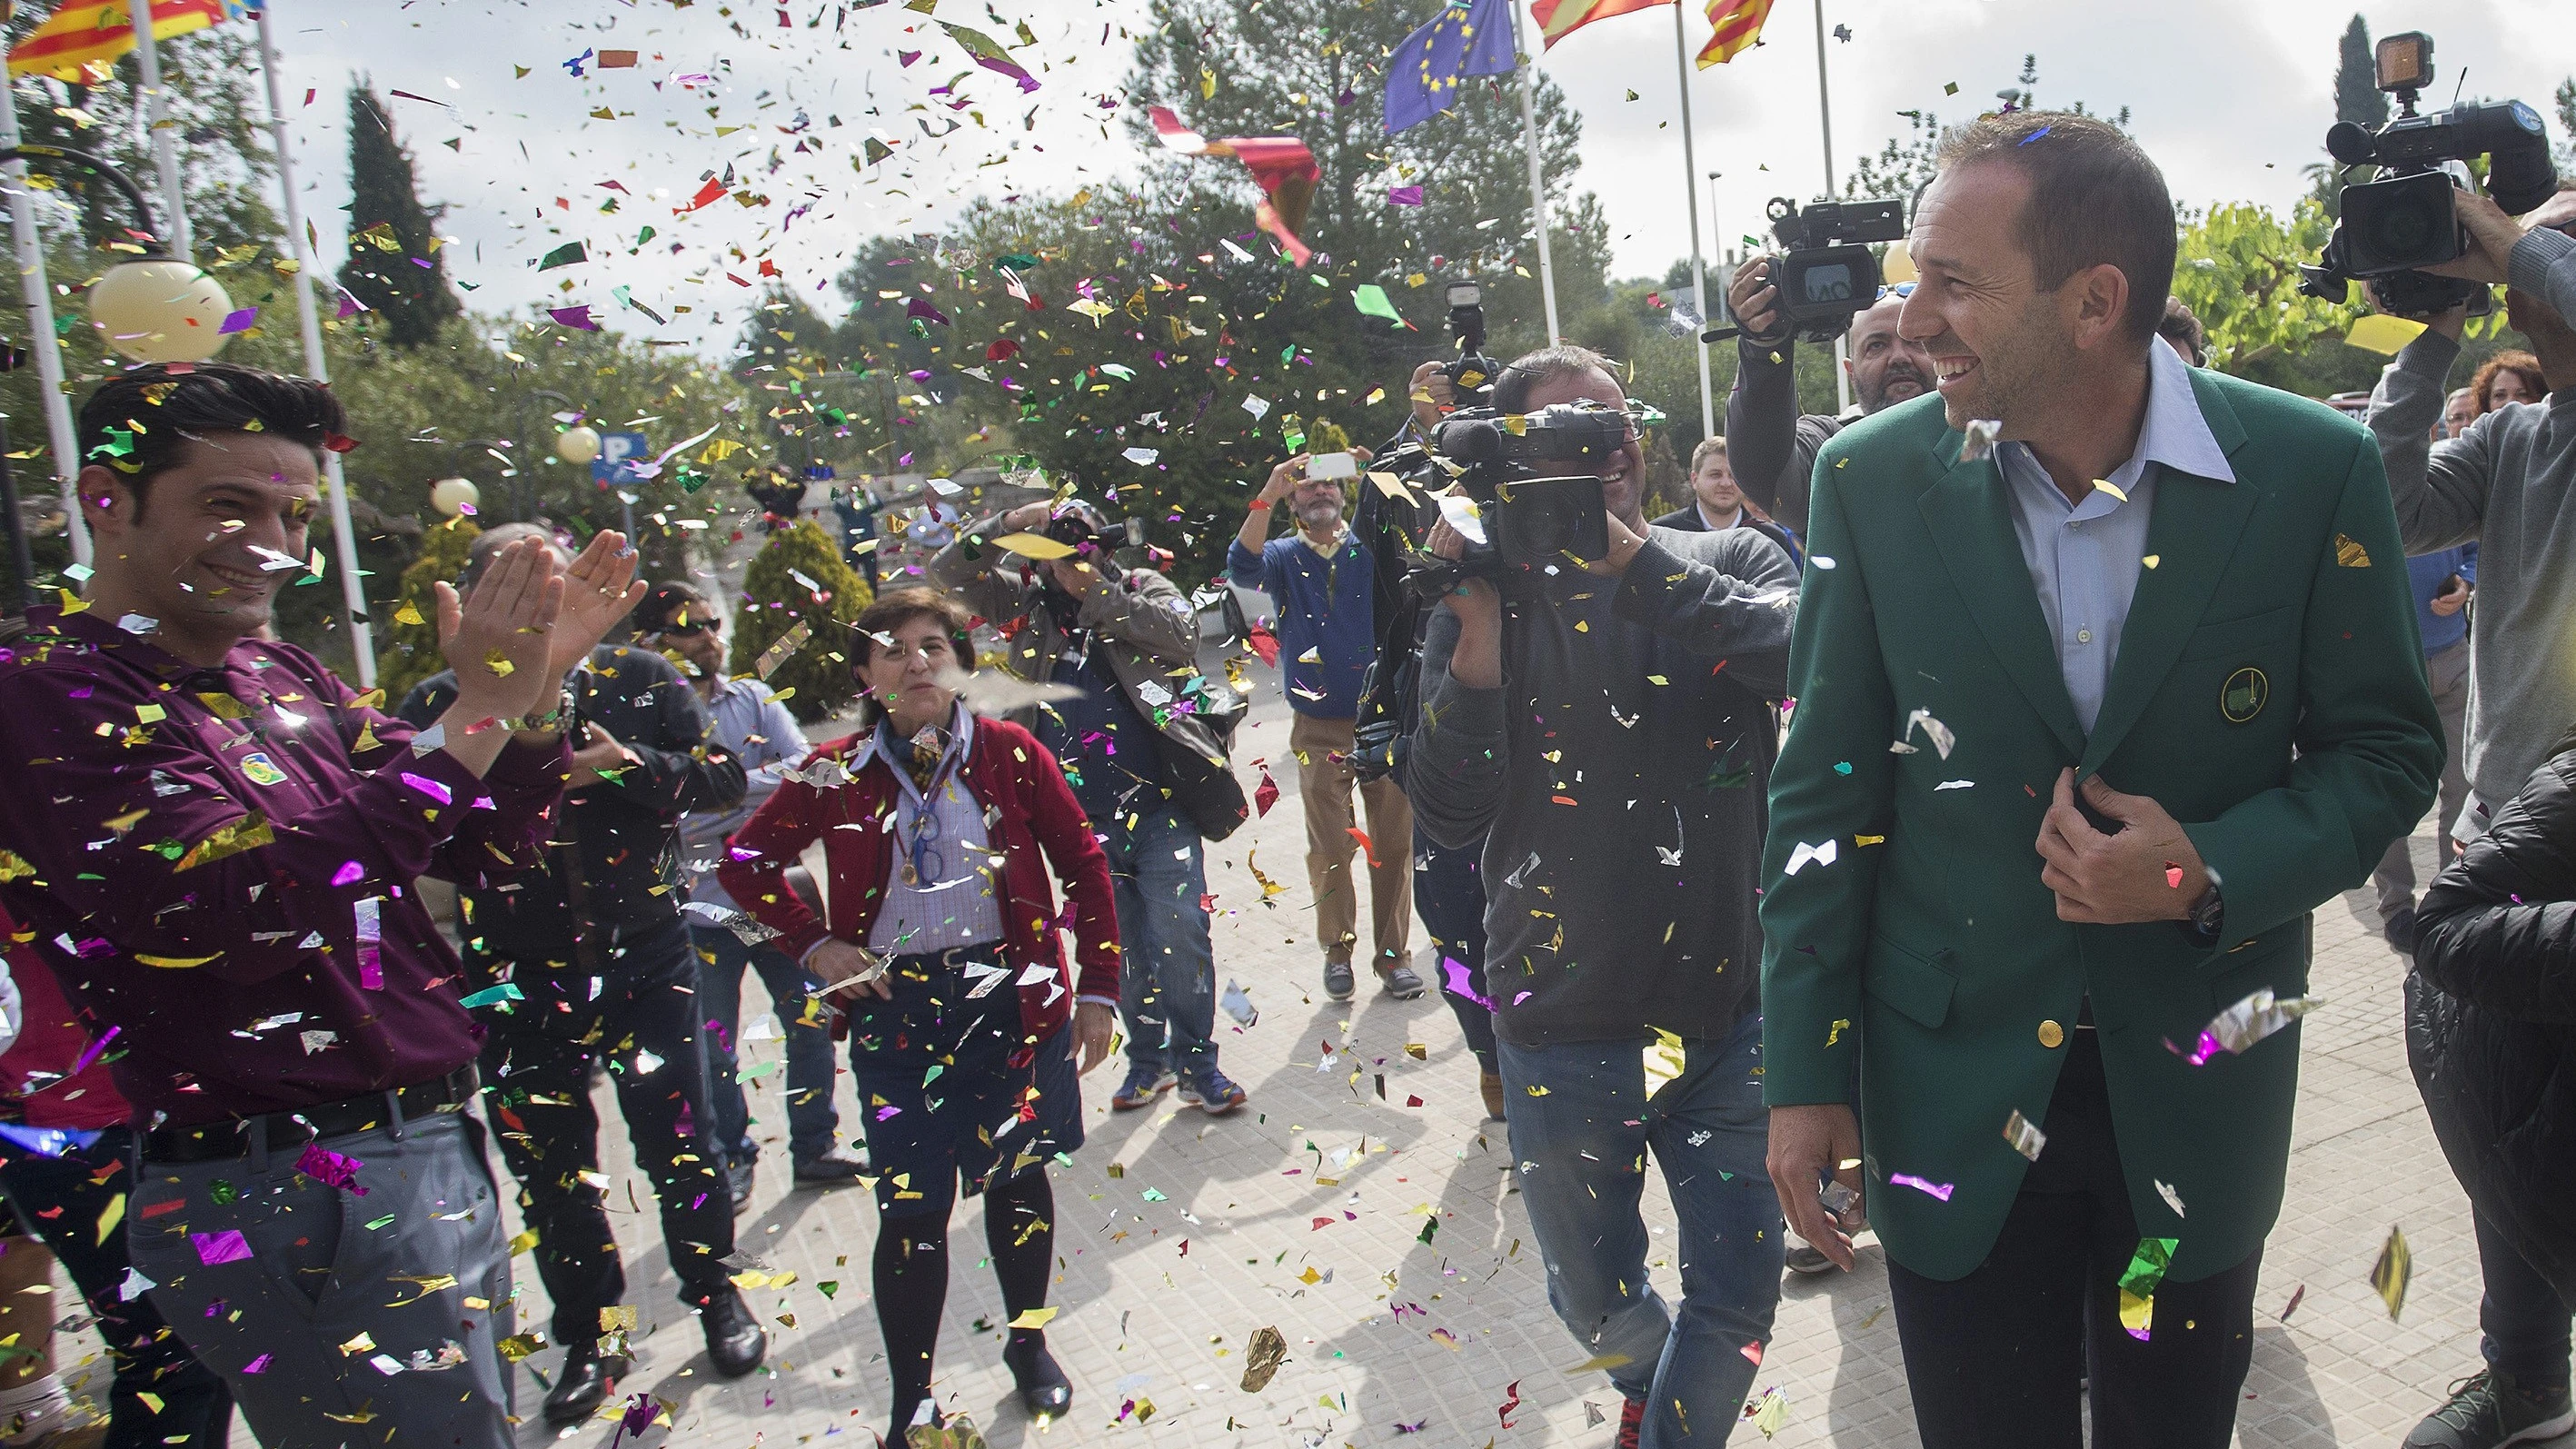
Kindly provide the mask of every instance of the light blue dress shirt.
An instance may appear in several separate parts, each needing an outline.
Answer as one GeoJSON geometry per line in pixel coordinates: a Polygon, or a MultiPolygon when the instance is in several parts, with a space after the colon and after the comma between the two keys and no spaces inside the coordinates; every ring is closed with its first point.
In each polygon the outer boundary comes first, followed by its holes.
{"type": "Polygon", "coordinates": [[[2144,421],[2133,454],[2105,479],[2117,493],[2099,487],[2073,506],[2024,443],[1998,442],[1995,452],[2011,503],[2015,532],[2059,660],[2063,679],[2080,723],[2089,736],[2101,708],[2141,570],[2157,484],[2148,464],[2234,485],[2236,476],[2198,409],[2187,364],[2159,340],[2148,342],[2149,382],[2144,421]]]}

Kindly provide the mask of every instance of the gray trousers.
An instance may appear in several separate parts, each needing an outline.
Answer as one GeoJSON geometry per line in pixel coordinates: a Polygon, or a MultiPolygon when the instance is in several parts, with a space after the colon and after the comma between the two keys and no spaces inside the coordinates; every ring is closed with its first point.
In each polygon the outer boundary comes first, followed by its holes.
{"type": "MultiPolygon", "coordinates": [[[[2426,668],[2443,732],[2445,757],[2439,784],[2435,870],[2445,869],[2454,857],[2450,825],[2458,819],[2470,791],[2464,772],[2464,727],[2469,688],[2470,642],[2465,639],[2425,657],[2426,668]]],[[[2411,836],[2401,836],[2392,843],[2371,876],[2382,922],[2401,910],[2415,905],[2417,877],[2410,851],[2411,836]]]]}
{"type": "Polygon", "coordinates": [[[223,1375],[252,1434],[265,1449],[447,1449],[509,1449],[512,1373],[497,1344],[514,1331],[512,1287],[498,1190],[486,1157],[483,1124],[464,1113],[444,1112],[327,1139],[319,1145],[361,1162],[354,1178],[364,1197],[297,1172],[301,1142],[271,1152],[255,1123],[251,1151],[240,1157],[182,1164],[143,1162],[127,1220],[132,1265],[150,1284],[151,1302],[199,1359],[223,1375]]]}

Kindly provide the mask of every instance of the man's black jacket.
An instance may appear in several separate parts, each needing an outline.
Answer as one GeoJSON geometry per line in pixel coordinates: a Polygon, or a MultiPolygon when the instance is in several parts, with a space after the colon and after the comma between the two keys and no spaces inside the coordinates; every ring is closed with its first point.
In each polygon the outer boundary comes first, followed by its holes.
{"type": "MultiPolygon", "coordinates": [[[[466,894],[461,933],[482,955],[603,972],[610,937],[677,920],[686,893],[680,887],[677,823],[683,812],[726,808],[741,801],[746,789],[746,770],[735,756],[713,744],[710,717],[686,679],[660,655],[638,647],[602,645],[569,677],[575,707],[565,729],[576,751],[588,742],[587,726],[594,722],[622,744],[635,762],[607,780],[565,793],[541,869],[527,871],[497,889],[466,894]]],[[[442,672],[412,689],[397,713],[423,729],[447,710],[457,690],[453,672],[442,672]]]]}

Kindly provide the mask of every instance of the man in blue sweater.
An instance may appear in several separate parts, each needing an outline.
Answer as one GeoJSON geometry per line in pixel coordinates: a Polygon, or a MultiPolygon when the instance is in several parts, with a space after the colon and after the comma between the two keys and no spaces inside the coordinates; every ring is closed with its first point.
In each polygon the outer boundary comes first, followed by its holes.
{"type": "Polygon", "coordinates": [[[1356,847],[1367,859],[1371,879],[1374,967],[1387,993],[1400,1001],[1419,997],[1425,986],[1409,964],[1411,807],[1393,777],[1358,784],[1350,763],[1360,682],[1375,653],[1372,556],[1343,522],[1348,501],[1338,480],[1309,478],[1303,454],[1274,468],[1229,549],[1229,573],[1235,585],[1267,591],[1273,605],[1285,685],[1295,717],[1291,733],[1309,842],[1306,860],[1324,954],[1325,991],[1336,1002],[1353,996],[1357,903],[1350,863],[1356,847]],[[1271,511],[1284,498],[1296,520],[1296,533],[1268,540],[1271,511]],[[1355,833],[1352,793],[1356,783],[1366,808],[1366,844],[1355,833]]]}

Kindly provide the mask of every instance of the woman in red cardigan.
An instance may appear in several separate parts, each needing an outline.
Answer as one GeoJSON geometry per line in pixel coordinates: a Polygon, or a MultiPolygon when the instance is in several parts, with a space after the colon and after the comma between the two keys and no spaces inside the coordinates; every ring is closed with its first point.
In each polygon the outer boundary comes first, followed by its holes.
{"type": "MultiPolygon", "coordinates": [[[[916,1423],[937,1423],[931,1364],[948,1280],[947,1222],[958,1188],[985,1195],[987,1244],[1013,1321],[1045,1306],[1055,1209],[1043,1163],[1083,1142],[1074,1047],[1086,1073],[1108,1054],[1118,994],[1115,912],[1107,862],[1055,760],[1028,732],[1003,720],[975,718],[940,679],[972,664],[966,611],[934,590],[911,588],[883,594],[856,621],[855,670],[869,701],[868,728],[817,750],[732,838],[718,876],[734,899],[848,1004],[852,1078],[862,1104],[881,1225],[873,1262],[876,1306],[894,1380],[891,1445],[916,1423]],[[786,884],[783,870],[818,840],[824,847],[831,923],[821,922],[786,884]],[[1048,869],[1064,882],[1080,977],[1069,976],[1048,869]]],[[[1013,1328],[1004,1355],[1028,1412],[1042,1421],[1065,1413],[1072,1391],[1037,1327],[1013,1328]]]]}

